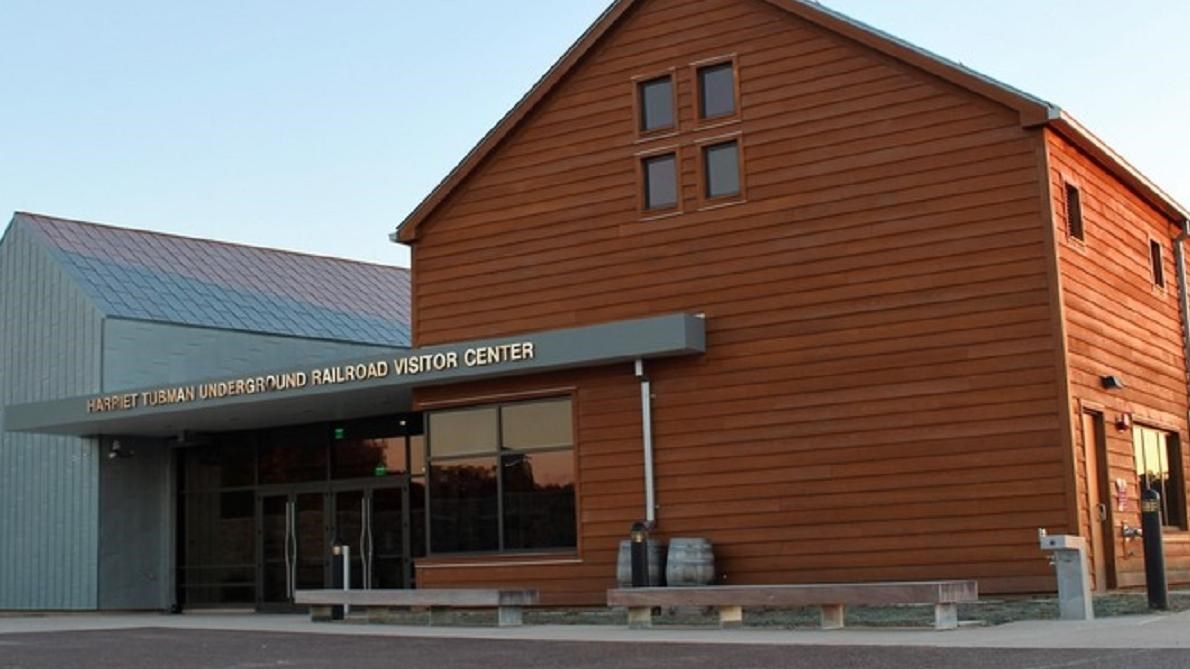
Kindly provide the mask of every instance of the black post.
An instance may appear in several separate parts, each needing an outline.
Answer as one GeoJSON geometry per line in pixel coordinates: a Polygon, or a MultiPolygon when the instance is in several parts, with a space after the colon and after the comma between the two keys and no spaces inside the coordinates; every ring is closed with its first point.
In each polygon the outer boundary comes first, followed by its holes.
{"type": "MultiPolygon", "coordinates": [[[[343,580],[343,563],[344,557],[341,543],[336,540],[332,547],[332,563],[331,567],[332,573],[331,583],[334,590],[342,590],[344,585],[343,580]]],[[[333,605],[331,620],[344,620],[344,607],[341,605],[333,605]]]]}
{"type": "Polygon", "coordinates": [[[636,588],[649,586],[649,581],[647,547],[648,532],[644,523],[637,522],[632,525],[631,536],[631,563],[632,587],[636,588]]]}
{"type": "Polygon", "coordinates": [[[1142,525],[1146,579],[1149,608],[1157,610],[1168,610],[1168,593],[1163,546],[1160,494],[1156,490],[1148,489],[1142,493],[1142,525]]]}

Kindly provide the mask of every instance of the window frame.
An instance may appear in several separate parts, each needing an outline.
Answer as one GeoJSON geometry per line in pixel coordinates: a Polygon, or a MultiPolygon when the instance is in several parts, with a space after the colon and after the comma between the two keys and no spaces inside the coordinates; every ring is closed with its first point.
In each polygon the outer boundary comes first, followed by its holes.
{"type": "Polygon", "coordinates": [[[1190,514],[1187,509],[1184,469],[1181,437],[1178,431],[1164,428],[1157,425],[1144,422],[1133,423],[1132,434],[1132,466],[1137,486],[1138,505],[1145,488],[1142,474],[1136,466],[1138,457],[1136,443],[1137,435],[1143,430],[1156,433],[1163,436],[1162,448],[1166,449],[1169,483],[1166,487],[1167,492],[1171,489],[1177,492],[1172,499],[1162,499],[1165,510],[1174,507],[1178,509],[1179,516],[1172,523],[1168,513],[1162,512],[1162,523],[1165,528],[1176,531],[1184,531],[1190,529],[1190,514]]]}
{"type": "Polygon", "coordinates": [[[1154,290],[1161,292],[1166,292],[1168,284],[1165,271],[1165,258],[1164,247],[1158,239],[1150,235],[1148,237],[1148,258],[1150,281],[1154,290]]]}
{"type": "Polygon", "coordinates": [[[634,110],[633,121],[638,141],[644,141],[677,135],[680,130],[680,119],[677,70],[672,67],[665,70],[633,76],[631,82],[633,89],[634,110]],[[670,83],[672,124],[670,125],[649,130],[644,129],[645,111],[642,90],[644,85],[667,77],[670,83]]]}
{"type": "Polygon", "coordinates": [[[740,74],[737,54],[733,53],[698,60],[689,64],[694,90],[694,116],[697,128],[701,129],[738,123],[741,115],[740,74]],[[703,115],[703,89],[701,73],[704,69],[717,67],[726,64],[730,64],[732,75],[733,111],[729,114],[707,117],[703,115]]]}
{"type": "Polygon", "coordinates": [[[1082,204],[1082,190],[1078,185],[1066,179],[1064,183],[1064,202],[1066,218],[1066,223],[1065,227],[1067,238],[1085,244],[1086,220],[1084,208],[1082,204]],[[1073,193],[1074,199],[1070,199],[1073,193]]]}
{"type": "Polygon", "coordinates": [[[699,209],[703,210],[744,203],[747,199],[747,192],[745,175],[746,169],[743,135],[739,131],[728,134],[705,138],[696,141],[698,152],[698,185],[699,209]],[[734,143],[736,147],[738,178],[738,192],[713,197],[709,195],[709,172],[707,160],[709,150],[724,145],[734,143]]]}
{"type": "Polygon", "coordinates": [[[636,164],[637,208],[642,220],[652,220],[682,214],[684,198],[682,174],[682,151],[680,145],[667,145],[636,153],[634,157],[636,164]],[[646,163],[651,160],[662,157],[667,155],[672,155],[674,159],[674,183],[676,198],[675,203],[671,206],[652,208],[648,206],[648,190],[649,184],[646,163]]]}
{"type": "Polygon", "coordinates": [[[579,472],[577,406],[575,393],[571,390],[534,393],[496,399],[487,397],[482,403],[444,404],[423,408],[426,415],[424,426],[425,450],[425,554],[427,560],[492,556],[508,556],[542,554],[576,555],[581,549],[582,540],[579,521],[581,516],[579,506],[580,495],[579,472]],[[441,412],[453,412],[488,409],[496,408],[497,449],[493,452],[468,454],[438,458],[441,463],[481,458],[494,458],[496,474],[496,496],[497,548],[493,550],[461,551],[437,551],[433,550],[432,471],[436,459],[432,453],[431,414],[441,412]],[[504,547],[505,541],[503,459],[506,454],[571,452],[574,502],[574,522],[575,546],[540,548],[508,549],[504,547]],[[511,405],[552,402],[562,400],[569,401],[571,417],[571,445],[521,449],[503,449],[503,407],[511,405]]]}

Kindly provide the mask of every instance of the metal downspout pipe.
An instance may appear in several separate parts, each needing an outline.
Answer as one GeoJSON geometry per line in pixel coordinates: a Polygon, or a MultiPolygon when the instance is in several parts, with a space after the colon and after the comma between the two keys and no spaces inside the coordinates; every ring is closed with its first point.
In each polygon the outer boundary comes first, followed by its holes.
{"type": "Polygon", "coordinates": [[[636,359],[635,364],[635,375],[640,381],[642,429],[645,496],[645,521],[649,528],[655,527],[656,515],[653,451],[651,384],[649,379],[645,372],[643,359],[636,359]]]}
{"type": "MultiPolygon", "coordinates": [[[[1174,239],[1174,246],[1178,287],[1178,298],[1183,330],[1183,348],[1187,390],[1190,394],[1190,295],[1188,295],[1185,246],[1185,242],[1190,234],[1190,220],[1182,221],[1180,234],[1174,239]]],[[[1187,414],[1190,416],[1190,409],[1187,414]]]]}

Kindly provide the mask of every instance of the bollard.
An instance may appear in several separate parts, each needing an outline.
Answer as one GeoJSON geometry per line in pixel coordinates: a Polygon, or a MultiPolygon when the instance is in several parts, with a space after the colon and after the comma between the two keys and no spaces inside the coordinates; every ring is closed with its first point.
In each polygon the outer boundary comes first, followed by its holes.
{"type": "Polygon", "coordinates": [[[1144,557],[1149,608],[1156,610],[1168,610],[1168,593],[1163,546],[1161,508],[1161,498],[1158,492],[1148,488],[1142,494],[1141,502],[1144,557]]]}
{"type": "Polygon", "coordinates": [[[649,585],[649,577],[647,549],[648,532],[645,524],[641,522],[635,522],[631,530],[631,580],[633,588],[645,587],[649,585]]]}
{"type": "MultiPolygon", "coordinates": [[[[332,547],[332,562],[331,573],[332,587],[335,589],[345,589],[343,579],[345,559],[344,550],[346,547],[341,545],[336,541],[332,547]]],[[[335,605],[331,607],[332,614],[330,619],[334,620],[343,620],[345,616],[344,605],[335,605]]]]}

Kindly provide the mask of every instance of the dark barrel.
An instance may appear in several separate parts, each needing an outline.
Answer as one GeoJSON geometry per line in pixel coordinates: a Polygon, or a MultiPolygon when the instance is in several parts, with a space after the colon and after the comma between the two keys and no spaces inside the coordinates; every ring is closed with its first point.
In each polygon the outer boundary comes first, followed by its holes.
{"type": "MultiPolygon", "coordinates": [[[[655,540],[649,539],[646,543],[646,554],[648,566],[648,587],[662,587],[665,583],[665,557],[664,546],[655,540]]],[[[631,540],[624,540],[620,542],[617,566],[616,576],[618,588],[632,588],[631,540]]]]}
{"type": "Polygon", "coordinates": [[[675,538],[670,541],[666,567],[666,580],[668,585],[672,587],[711,585],[715,580],[715,570],[712,544],[709,540],[698,538],[675,538]]]}

